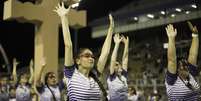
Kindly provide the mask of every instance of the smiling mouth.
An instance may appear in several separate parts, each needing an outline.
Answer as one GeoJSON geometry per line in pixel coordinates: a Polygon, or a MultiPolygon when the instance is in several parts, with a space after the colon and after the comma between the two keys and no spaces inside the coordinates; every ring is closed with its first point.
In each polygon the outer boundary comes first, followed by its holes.
{"type": "Polygon", "coordinates": [[[89,61],[89,63],[95,63],[93,61],[89,61]]]}

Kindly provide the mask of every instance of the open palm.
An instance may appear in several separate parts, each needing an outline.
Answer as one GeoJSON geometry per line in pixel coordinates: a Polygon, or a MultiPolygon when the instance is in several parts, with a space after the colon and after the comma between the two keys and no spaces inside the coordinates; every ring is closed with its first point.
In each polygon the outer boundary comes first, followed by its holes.
{"type": "Polygon", "coordinates": [[[70,5],[68,9],[67,10],[64,6],[64,4],[63,1],[61,5],[59,4],[57,5],[53,11],[57,13],[60,17],[67,15],[69,12],[71,7],[70,5]]]}
{"type": "Polygon", "coordinates": [[[177,34],[177,30],[172,26],[174,25],[170,24],[166,26],[168,27],[164,28],[166,29],[166,34],[167,32],[168,37],[175,37],[177,34]]]}

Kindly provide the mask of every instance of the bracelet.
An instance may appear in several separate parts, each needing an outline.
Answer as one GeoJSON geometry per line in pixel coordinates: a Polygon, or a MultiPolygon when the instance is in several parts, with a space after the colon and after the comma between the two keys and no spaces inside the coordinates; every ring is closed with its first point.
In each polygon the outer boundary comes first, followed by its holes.
{"type": "Polygon", "coordinates": [[[196,34],[192,33],[192,37],[198,37],[198,34],[196,34]]]}

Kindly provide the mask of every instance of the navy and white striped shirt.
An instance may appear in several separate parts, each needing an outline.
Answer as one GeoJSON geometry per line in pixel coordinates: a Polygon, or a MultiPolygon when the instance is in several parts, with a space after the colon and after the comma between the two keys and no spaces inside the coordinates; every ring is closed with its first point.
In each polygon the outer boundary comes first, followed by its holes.
{"type": "Polygon", "coordinates": [[[189,65],[189,72],[190,70],[189,77],[189,82],[192,86],[194,88],[193,90],[187,87],[184,82],[186,81],[182,81],[178,75],[177,74],[173,74],[168,71],[167,70],[166,77],[166,83],[165,81],[167,96],[168,94],[168,100],[171,101],[198,101],[200,89],[199,84],[195,81],[194,76],[198,75],[198,70],[195,70],[198,68],[190,64],[189,65]]]}
{"type": "Polygon", "coordinates": [[[67,84],[68,96],[70,101],[100,101],[101,99],[101,91],[98,84],[97,83],[92,77],[89,78],[84,76],[83,74],[79,72],[75,66],[71,66],[69,67],[65,67],[64,70],[64,74],[66,78],[68,78],[67,84]]]}
{"type": "Polygon", "coordinates": [[[110,101],[127,101],[128,99],[128,90],[127,79],[128,75],[127,71],[124,70],[123,69],[122,74],[119,78],[118,75],[114,73],[112,75],[111,74],[107,80],[108,87],[109,89],[109,93],[110,101]]]}

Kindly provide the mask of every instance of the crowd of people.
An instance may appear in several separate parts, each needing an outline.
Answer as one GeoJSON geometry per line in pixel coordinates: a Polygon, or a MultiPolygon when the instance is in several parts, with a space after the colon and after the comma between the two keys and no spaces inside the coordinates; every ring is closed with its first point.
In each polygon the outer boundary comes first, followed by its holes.
{"type": "MultiPolygon", "coordinates": [[[[64,41],[65,52],[64,61],[63,80],[59,81],[55,71],[48,72],[43,76],[44,69],[47,68],[45,58],[41,59],[40,69],[38,75],[33,76],[35,75],[33,68],[33,61],[30,61],[29,72],[16,73],[18,64],[16,59],[13,60],[13,72],[11,76],[2,74],[0,77],[0,101],[45,101],[112,101],[146,101],[147,99],[143,96],[143,92],[137,91],[134,85],[128,85],[128,73],[129,40],[129,36],[124,36],[118,33],[113,34],[114,26],[114,21],[112,15],[109,15],[109,19],[110,23],[106,37],[104,42],[102,48],[101,52],[98,58],[95,57],[92,51],[88,48],[84,48],[80,49],[76,56],[73,56],[73,47],[69,27],[68,14],[71,7],[67,8],[64,7],[64,3],[57,5],[54,11],[59,17],[61,21],[62,25],[62,29],[64,41]],[[105,69],[107,60],[108,60],[112,45],[112,41],[114,41],[114,48],[111,55],[109,66],[109,73],[107,77],[107,90],[103,83],[100,79],[102,76],[105,69]],[[117,58],[119,54],[118,50],[121,44],[125,45],[124,46],[122,60],[119,62],[117,58]],[[97,58],[97,63],[95,60],[97,58]]],[[[168,49],[167,53],[168,61],[167,70],[165,79],[165,83],[167,95],[169,101],[199,101],[200,97],[200,87],[198,83],[195,78],[199,73],[197,63],[199,44],[199,37],[197,28],[188,21],[188,25],[192,33],[192,42],[189,53],[189,57],[177,57],[176,52],[175,41],[177,33],[177,29],[171,24],[167,25],[165,29],[168,37],[168,49]]],[[[149,96],[148,101],[160,101],[161,95],[157,93],[154,93],[149,96]]]]}

